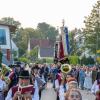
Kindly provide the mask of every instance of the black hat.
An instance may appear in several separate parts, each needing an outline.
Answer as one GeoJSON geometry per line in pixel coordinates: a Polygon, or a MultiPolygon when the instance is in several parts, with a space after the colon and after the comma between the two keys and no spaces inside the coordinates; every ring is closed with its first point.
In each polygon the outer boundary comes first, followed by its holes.
{"type": "Polygon", "coordinates": [[[15,64],[14,67],[21,67],[21,65],[17,64],[15,64]]]}
{"type": "Polygon", "coordinates": [[[24,70],[20,72],[19,77],[19,78],[23,78],[28,79],[30,78],[29,72],[26,70],[24,70]]]}
{"type": "Polygon", "coordinates": [[[13,68],[14,66],[12,64],[7,67],[13,68]]]}
{"type": "Polygon", "coordinates": [[[39,70],[40,69],[38,65],[37,64],[33,65],[34,66],[30,69],[32,70],[36,69],[39,70]]]}
{"type": "Polygon", "coordinates": [[[21,65],[21,62],[17,62],[14,64],[18,65],[21,65]]]}

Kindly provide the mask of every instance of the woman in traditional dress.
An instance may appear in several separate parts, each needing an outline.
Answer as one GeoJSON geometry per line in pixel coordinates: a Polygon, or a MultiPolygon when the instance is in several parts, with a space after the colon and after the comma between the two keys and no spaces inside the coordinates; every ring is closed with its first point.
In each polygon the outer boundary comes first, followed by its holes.
{"type": "Polygon", "coordinates": [[[91,90],[92,84],[92,73],[90,69],[88,68],[87,67],[85,74],[85,75],[84,88],[87,90],[91,90]]]}

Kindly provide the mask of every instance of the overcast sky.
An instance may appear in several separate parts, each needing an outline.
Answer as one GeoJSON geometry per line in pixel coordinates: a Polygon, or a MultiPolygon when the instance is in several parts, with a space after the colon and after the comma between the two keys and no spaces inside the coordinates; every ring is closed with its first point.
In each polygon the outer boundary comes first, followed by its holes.
{"type": "Polygon", "coordinates": [[[90,13],[93,7],[92,7],[96,2],[98,0],[0,0],[0,18],[5,17],[12,17],[22,23],[22,27],[31,27],[36,28],[37,24],[41,22],[45,22],[51,25],[56,27],[59,26],[59,28],[62,24],[62,19],[65,19],[65,24],[69,29],[80,28],[84,27],[83,20],[84,22],[84,16],[88,16],[90,13]]]}

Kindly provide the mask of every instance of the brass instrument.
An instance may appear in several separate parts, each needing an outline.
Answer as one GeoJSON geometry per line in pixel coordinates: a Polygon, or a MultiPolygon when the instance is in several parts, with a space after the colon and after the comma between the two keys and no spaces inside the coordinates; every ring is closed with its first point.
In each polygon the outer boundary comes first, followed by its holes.
{"type": "Polygon", "coordinates": [[[2,63],[1,76],[2,79],[5,80],[5,81],[8,85],[10,82],[10,80],[6,75],[7,72],[11,72],[12,71],[11,68],[10,68],[6,65],[2,63]]]}
{"type": "Polygon", "coordinates": [[[1,71],[2,69],[2,74],[5,76],[7,72],[11,72],[13,70],[7,66],[8,65],[2,64],[2,68],[1,71]]]}
{"type": "Polygon", "coordinates": [[[71,66],[68,64],[65,64],[61,65],[61,72],[65,75],[67,75],[71,70],[71,66]]]}

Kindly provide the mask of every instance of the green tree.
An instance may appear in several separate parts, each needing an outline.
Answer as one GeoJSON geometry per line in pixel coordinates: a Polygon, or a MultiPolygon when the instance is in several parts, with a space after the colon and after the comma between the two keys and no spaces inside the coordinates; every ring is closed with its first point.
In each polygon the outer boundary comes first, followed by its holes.
{"type": "Polygon", "coordinates": [[[79,57],[75,55],[73,56],[69,56],[70,65],[71,64],[75,65],[79,64],[79,57]]]}
{"type": "Polygon", "coordinates": [[[30,40],[33,38],[39,38],[40,36],[39,37],[39,32],[36,30],[32,28],[24,28],[26,29],[20,28],[16,33],[16,37],[14,39],[15,42],[19,48],[19,53],[21,57],[22,55],[26,54],[28,46],[28,42],[30,38],[30,40]]]}
{"type": "Polygon", "coordinates": [[[53,41],[53,44],[55,42],[56,38],[56,37],[58,34],[58,32],[55,28],[44,22],[43,23],[39,23],[37,27],[37,29],[38,29],[40,33],[41,39],[48,39],[52,41],[53,41]]]}
{"type": "Polygon", "coordinates": [[[5,24],[14,25],[18,28],[21,24],[19,21],[15,21],[14,18],[8,17],[3,17],[0,21],[0,22],[5,24]]]}
{"type": "Polygon", "coordinates": [[[34,48],[33,48],[30,53],[30,58],[35,61],[36,59],[37,61],[38,55],[38,47],[34,48]]]}
{"type": "Polygon", "coordinates": [[[85,18],[84,22],[85,24],[85,28],[83,29],[83,33],[85,37],[85,43],[86,41],[85,46],[85,47],[89,49],[92,54],[95,54],[97,49],[100,49],[100,43],[99,45],[100,40],[99,36],[100,38],[100,1],[98,0],[96,4],[94,5],[90,15],[86,17],[85,18]]]}
{"type": "Polygon", "coordinates": [[[80,47],[79,49],[79,45],[81,45],[81,39],[82,31],[79,29],[75,28],[75,29],[70,31],[69,33],[69,37],[70,43],[69,41],[70,45],[70,50],[71,48],[70,53],[70,55],[76,55],[80,56],[82,51],[80,47]]]}

